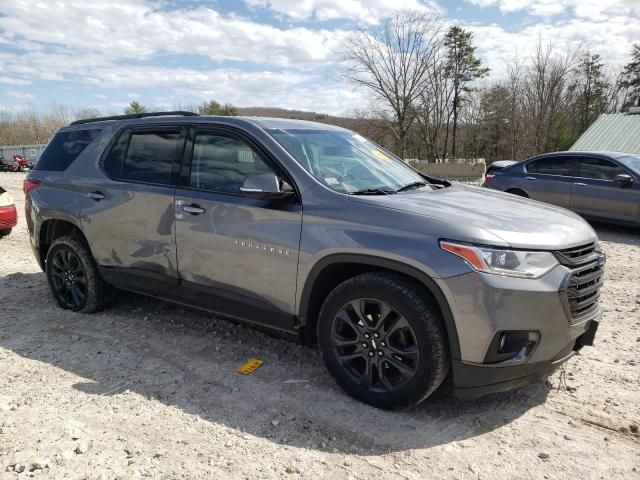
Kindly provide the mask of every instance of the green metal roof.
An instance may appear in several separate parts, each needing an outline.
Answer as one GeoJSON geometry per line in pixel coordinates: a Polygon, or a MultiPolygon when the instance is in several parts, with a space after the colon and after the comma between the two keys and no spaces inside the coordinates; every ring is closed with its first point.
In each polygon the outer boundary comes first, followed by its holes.
{"type": "Polygon", "coordinates": [[[620,113],[616,114],[602,114],[580,137],[569,150],[574,151],[603,151],[620,152],[640,154],[640,114],[633,114],[620,113]]]}

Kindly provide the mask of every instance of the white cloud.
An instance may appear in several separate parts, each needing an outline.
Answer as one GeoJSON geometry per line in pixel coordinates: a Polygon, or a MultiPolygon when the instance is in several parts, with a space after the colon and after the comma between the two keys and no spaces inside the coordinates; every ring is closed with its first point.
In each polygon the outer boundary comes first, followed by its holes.
{"type": "MultiPolygon", "coordinates": [[[[231,13],[223,14],[212,8],[167,7],[175,3],[161,0],[93,0],[89,2],[35,2],[31,0],[13,0],[0,3],[0,82],[12,86],[11,94],[0,88],[0,94],[46,103],[56,99],[48,96],[48,87],[62,85],[67,88],[87,87],[87,97],[121,105],[133,91],[143,104],[156,105],[162,99],[173,104],[196,102],[211,98],[244,106],[276,106],[340,114],[351,108],[365,107],[371,102],[368,93],[334,81],[326,72],[339,68],[339,52],[348,31],[341,29],[328,30],[322,20],[345,19],[371,25],[397,11],[412,7],[427,12],[438,7],[429,0],[243,0],[266,18],[282,15],[297,25],[279,28],[262,20],[250,20],[231,13]],[[32,82],[43,90],[21,89],[32,82]],[[189,55],[189,62],[179,61],[182,55],[189,55]]],[[[619,65],[627,62],[631,43],[640,39],[640,0],[466,0],[484,6],[494,6],[506,11],[523,11],[546,18],[541,22],[527,25],[462,24],[474,32],[474,41],[484,62],[492,68],[492,78],[498,78],[504,73],[504,61],[517,53],[521,59],[529,58],[539,37],[545,42],[552,41],[557,48],[584,42],[611,64],[619,65]]],[[[78,95],[77,102],[85,105],[90,102],[78,95]]]]}
{"type": "Polygon", "coordinates": [[[244,0],[250,7],[269,9],[277,13],[296,20],[308,20],[313,19],[318,20],[345,19],[368,24],[376,24],[382,19],[390,16],[399,11],[409,10],[435,14],[443,12],[435,1],[411,0],[244,0]]]}
{"type": "Polygon", "coordinates": [[[323,64],[333,57],[347,32],[298,28],[280,29],[267,24],[250,21],[234,15],[223,15],[211,8],[160,10],[160,3],[144,0],[94,0],[90,2],[59,2],[54,5],[48,2],[35,3],[30,0],[14,0],[0,5],[0,28],[3,32],[1,38],[6,42],[12,41],[23,49],[37,50],[39,44],[55,45],[66,50],[98,52],[107,59],[125,58],[138,60],[150,58],[158,53],[187,54],[199,54],[217,61],[231,60],[282,66],[323,64]]]}
{"type": "Polygon", "coordinates": [[[19,99],[28,100],[32,100],[36,98],[36,96],[32,94],[28,93],[19,92],[19,91],[10,90],[5,92],[6,95],[10,97],[19,99]]]}
{"type": "Polygon", "coordinates": [[[577,17],[593,20],[605,20],[611,15],[640,14],[640,1],[636,0],[465,0],[468,2],[483,7],[488,7],[492,6],[497,7],[504,13],[508,13],[525,10],[530,15],[547,17],[548,16],[554,16],[572,10],[577,17]]]}
{"type": "Polygon", "coordinates": [[[629,17],[619,16],[611,16],[604,22],[578,18],[552,23],[545,23],[530,25],[511,33],[498,24],[484,25],[473,24],[464,26],[474,33],[474,42],[482,59],[492,70],[491,76],[496,79],[504,75],[505,63],[517,54],[520,60],[529,60],[540,38],[544,45],[550,43],[559,55],[565,53],[567,48],[581,46],[601,55],[606,64],[618,67],[628,62],[631,48],[631,39],[640,39],[640,21],[629,21],[629,17]]]}
{"type": "Polygon", "coordinates": [[[32,81],[25,79],[13,77],[4,76],[0,76],[0,83],[3,83],[15,85],[28,85],[32,83],[32,81]]]}

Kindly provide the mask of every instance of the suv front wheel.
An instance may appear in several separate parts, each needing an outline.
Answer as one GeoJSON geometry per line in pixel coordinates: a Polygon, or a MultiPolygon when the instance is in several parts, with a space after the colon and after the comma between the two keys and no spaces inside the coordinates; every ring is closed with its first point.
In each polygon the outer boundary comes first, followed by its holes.
{"type": "Polygon", "coordinates": [[[60,307],[70,310],[85,313],[95,313],[104,307],[109,287],[101,278],[97,266],[89,249],[84,241],[76,236],[70,235],[55,239],[47,252],[46,261],[46,273],[53,295],[60,307]]]}
{"type": "Polygon", "coordinates": [[[328,369],[339,385],[352,396],[373,406],[386,409],[412,406],[422,401],[437,389],[448,373],[449,361],[446,338],[437,308],[418,284],[405,277],[391,273],[380,272],[362,274],[344,282],[329,294],[322,307],[319,318],[318,329],[319,346],[328,369]]]}

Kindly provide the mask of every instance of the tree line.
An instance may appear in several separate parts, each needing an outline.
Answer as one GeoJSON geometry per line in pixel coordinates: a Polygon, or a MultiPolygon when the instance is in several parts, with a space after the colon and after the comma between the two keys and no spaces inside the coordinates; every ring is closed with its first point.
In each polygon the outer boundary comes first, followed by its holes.
{"type": "MultiPolygon", "coordinates": [[[[354,110],[342,117],[299,111],[241,108],[211,99],[200,104],[180,105],[174,108],[209,115],[255,115],[268,110],[270,115],[314,120],[350,128],[406,158],[430,160],[484,158],[490,161],[505,159],[523,159],[535,154],[569,148],[600,114],[621,112],[640,100],[640,43],[631,45],[629,62],[618,70],[606,64],[605,59],[584,46],[571,47],[555,47],[539,38],[534,50],[524,57],[515,56],[505,61],[503,78],[496,78],[478,56],[472,33],[458,25],[445,27],[439,18],[403,12],[370,29],[353,33],[344,45],[339,73],[343,79],[368,92],[372,100],[370,108],[354,110]]],[[[101,116],[96,109],[74,109],[68,106],[54,105],[44,109],[17,111],[0,110],[0,145],[46,143],[55,131],[73,120],[101,116]]],[[[132,100],[122,113],[133,114],[159,110],[132,100]]]]}
{"type": "Polygon", "coordinates": [[[378,111],[370,121],[382,120],[388,128],[375,140],[380,141],[390,133],[394,151],[404,158],[418,158],[432,161],[455,158],[522,159],[538,153],[568,149],[600,114],[622,112],[637,101],[640,106],[640,43],[630,47],[630,62],[618,71],[607,66],[601,56],[584,46],[557,48],[539,38],[534,51],[527,57],[506,59],[504,78],[487,81],[489,70],[477,55],[472,33],[457,25],[445,29],[439,19],[419,14],[408,13],[395,16],[374,29],[355,33],[347,42],[343,56],[345,67],[341,73],[342,77],[372,94],[378,111]]]}

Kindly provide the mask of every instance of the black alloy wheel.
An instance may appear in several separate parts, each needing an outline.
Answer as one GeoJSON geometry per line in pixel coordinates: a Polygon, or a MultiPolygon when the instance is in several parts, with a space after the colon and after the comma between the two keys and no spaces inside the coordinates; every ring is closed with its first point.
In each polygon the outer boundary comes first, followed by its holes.
{"type": "Polygon", "coordinates": [[[67,308],[73,310],[78,310],[82,308],[86,302],[87,298],[87,278],[83,266],[75,252],[67,247],[63,247],[56,250],[51,259],[50,277],[52,281],[52,290],[57,299],[67,308]]]}
{"type": "Polygon", "coordinates": [[[97,265],[85,240],[79,236],[73,235],[56,238],[48,249],[45,262],[45,268],[52,293],[61,308],[84,313],[91,313],[101,310],[109,301],[112,295],[112,288],[102,280],[97,265]]]}
{"type": "Polygon", "coordinates": [[[419,358],[415,332],[403,316],[387,303],[374,299],[356,299],[343,306],[336,316],[333,323],[331,339],[335,354],[345,370],[355,381],[374,392],[392,392],[401,388],[415,377],[419,358]]]}
{"type": "Polygon", "coordinates": [[[441,385],[449,370],[450,363],[447,339],[439,308],[430,294],[422,285],[409,277],[391,272],[370,272],[355,276],[338,285],[326,298],[319,313],[317,331],[319,347],[327,368],[340,387],[357,399],[379,408],[392,409],[415,405],[429,396],[441,385]]]}

